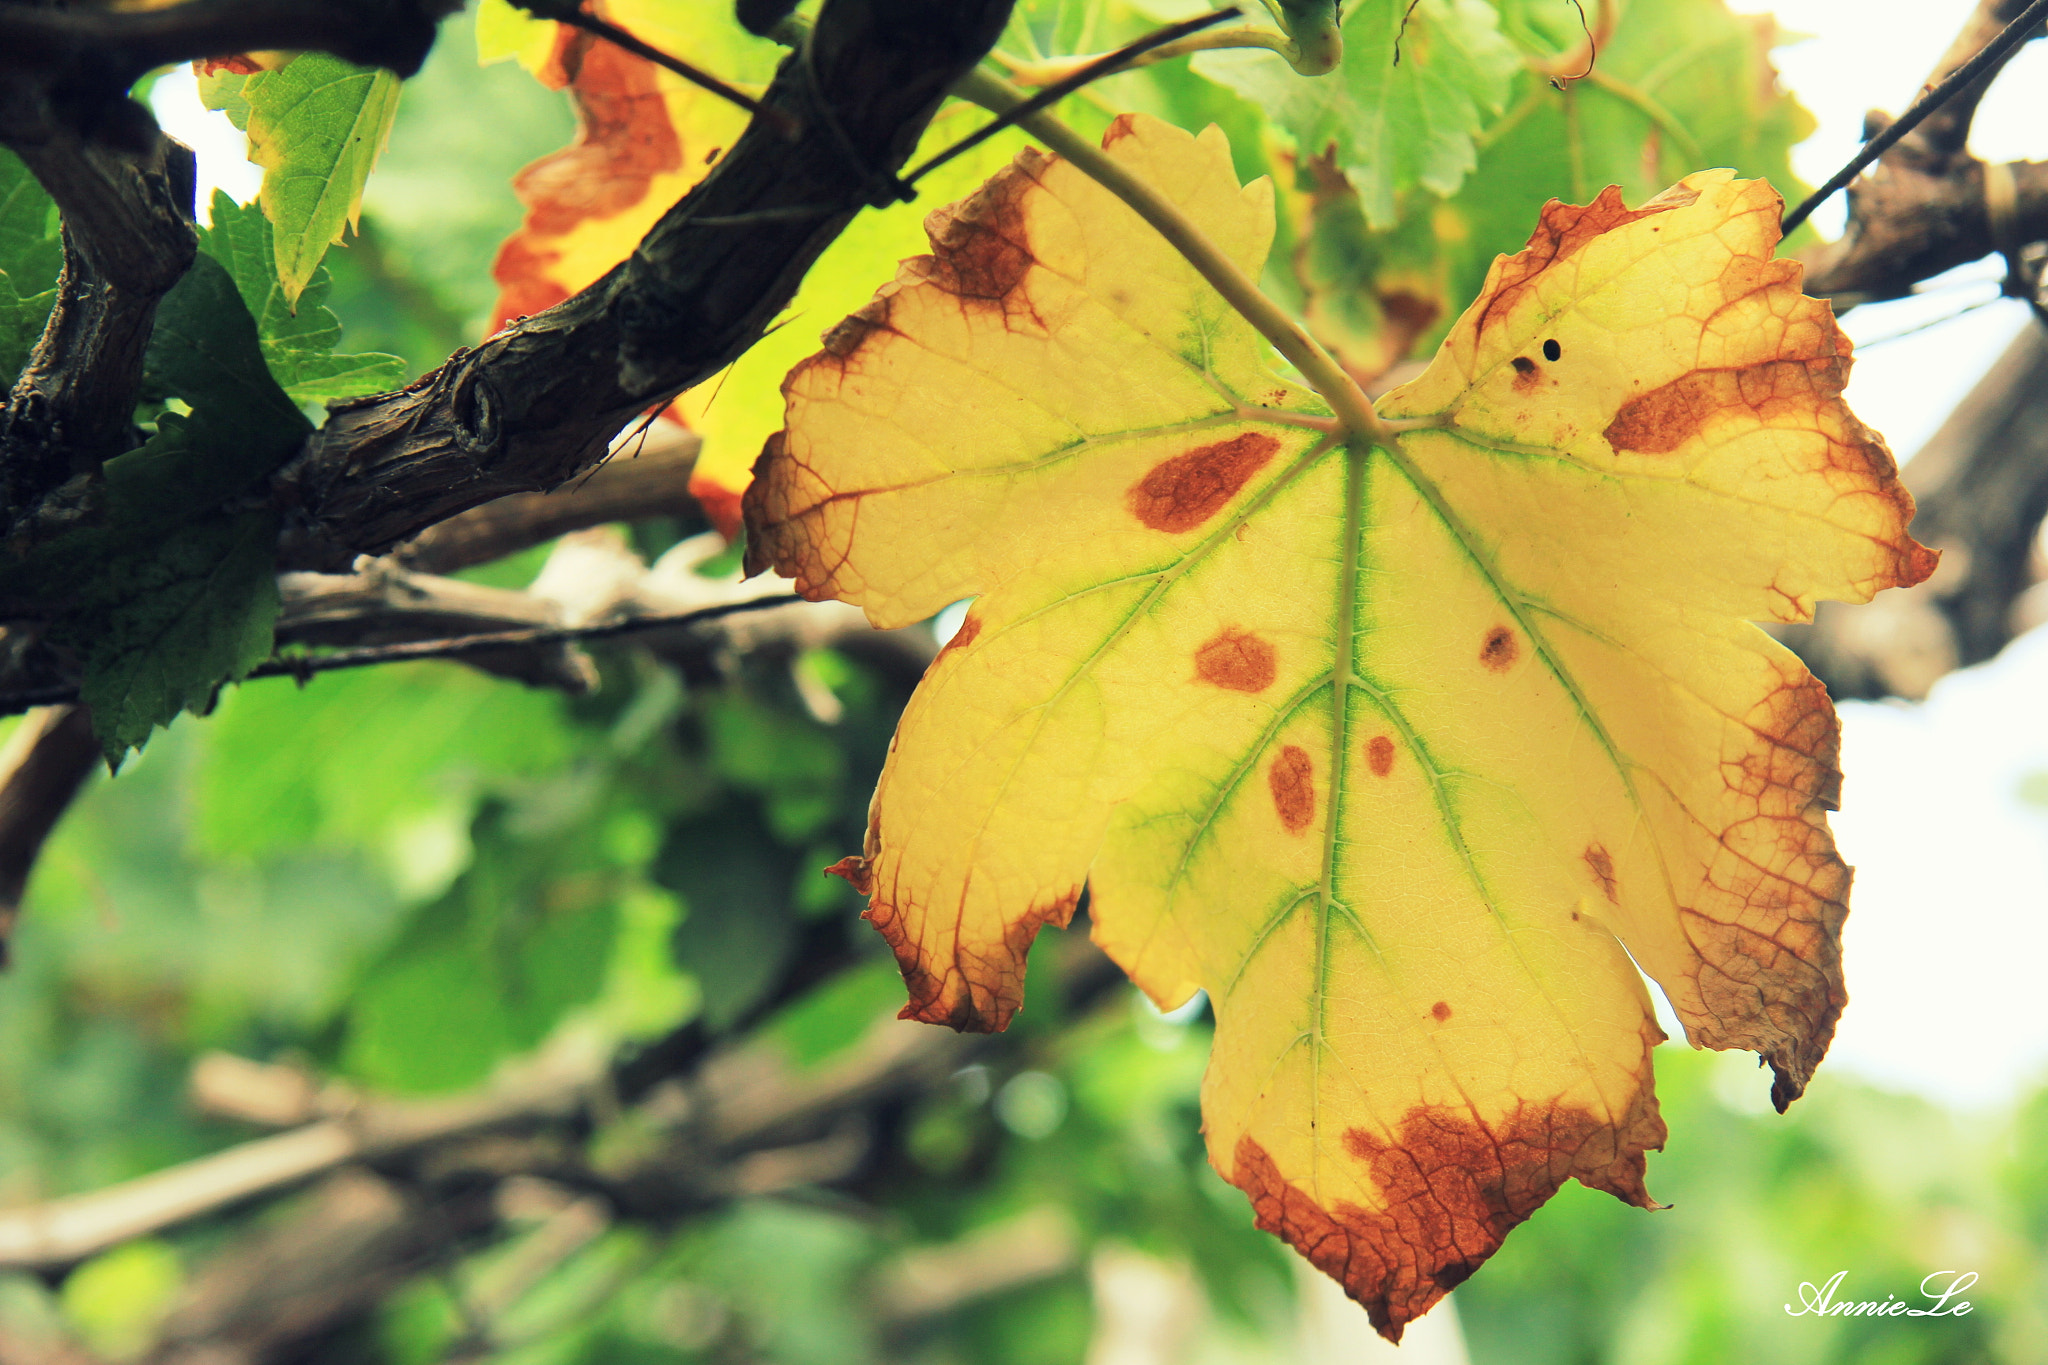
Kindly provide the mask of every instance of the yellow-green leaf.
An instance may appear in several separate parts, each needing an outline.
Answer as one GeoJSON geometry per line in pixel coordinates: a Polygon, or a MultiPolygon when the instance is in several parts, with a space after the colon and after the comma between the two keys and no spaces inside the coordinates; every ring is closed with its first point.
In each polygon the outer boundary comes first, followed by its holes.
{"type": "Polygon", "coordinates": [[[265,170],[258,201],[274,229],[274,248],[279,281],[288,299],[295,302],[329,247],[355,222],[366,180],[388,138],[398,107],[400,80],[388,70],[354,65],[324,53],[298,54],[281,67],[245,74],[218,64],[201,75],[200,90],[207,107],[225,110],[249,135],[249,159],[265,170]]]}
{"type": "MultiPolygon", "coordinates": [[[[967,193],[1011,158],[1023,142],[1020,134],[1008,130],[942,166],[919,183],[920,200],[863,210],[810,267],[786,314],[787,324],[770,331],[727,369],[683,396],[676,405],[704,441],[689,488],[728,536],[737,533],[740,500],[765,442],[782,424],[781,380],[791,367],[812,353],[825,326],[857,307],[872,293],[874,264],[914,255],[924,242],[920,227],[932,204],[967,193]]],[[[970,105],[952,101],[933,119],[910,162],[915,165],[987,123],[991,115],[970,105]]]]}
{"type": "MultiPolygon", "coordinates": [[[[1041,924],[1065,924],[1087,884],[1095,939],[1164,1007],[1207,989],[1218,1025],[1202,1102],[1211,1161],[1251,1195],[1260,1220],[1342,1282],[1390,1338],[1479,1265],[1568,1176],[1646,1207],[1644,1152],[1663,1143],[1650,1068],[1659,1032],[1630,954],[1663,986],[1697,1046],[1754,1048],[1775,1066],[1780,1107],[1805,1085],[1844,1001],[1838,940],[1848,879],[1824,821],[1838,785],[1835,720],[1822,687],[1751,621],[1803,620],[1819,597],[1859,600],[1932,571],[1886,448],[1839,401],[1849,352],[1825,304],[1800,296],[1797,264],[1772,260],[1779,201],[1768,185],[1705,171],[1633,211],[1611,190],[1585,209],[1551,203],[1526,251],[1500,261],[1427,373],[1382,402],[1399,441],[1346,447],[1320,401],[1271,372],[1262,340],[1123,205],[1061,160],[1032,152],[931,225],[932,245],[787,380],[788,428],[766,451],[747,501],[751,558],[899,627],[968,595],[979,599],[907,709],[873,806],[865,851],[837,869],[863,888],[910,984],[909,1017],[999,1029],[1021,1004],[1025,952],[1041,924]]],[[[1272,235],[1269,186],[1238,186],[1223,138],[1123,118],[1104,143],[1256,277],[1272,235]]]]}

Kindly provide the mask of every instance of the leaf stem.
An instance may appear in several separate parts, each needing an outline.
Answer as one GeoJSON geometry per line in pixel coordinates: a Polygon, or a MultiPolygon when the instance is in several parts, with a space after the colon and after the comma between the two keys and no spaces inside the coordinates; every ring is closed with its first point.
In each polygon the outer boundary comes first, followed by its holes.
{"type": "MultiPolygon", "coordinates": [[[[1122,201],[1164,237],[1231,306],[1275,346],[1331,408],[1347,432],[1374,445],[1392,445],[1396,435],[1377,414],[1369,398],[1339,363],[1266,294],[1170,200],[1092,143],[1042,111],[1019,120],[1022,127],[1122,201]]],[[[1023,94],[985,70],[976,70],[957,81],[952,92],[1000,115],[1025,102],[1023,94]]]]}
{"type": "MultiPolygon", "coordinates": [[[[1294,44],[1283,34],[1251,24],[1186,36],[1153,49],[1128,61],[1131,69],[1202,51],[1233,49],[1268,49],[1292,61],[1299,57],[1294,44]]],[[[1046,87],[1061,82],[1100,59],[1100,54],[1027,59],[996,52],[990,57],[1004,66],[1011,81],[1026,87],[1046,87]]]]}

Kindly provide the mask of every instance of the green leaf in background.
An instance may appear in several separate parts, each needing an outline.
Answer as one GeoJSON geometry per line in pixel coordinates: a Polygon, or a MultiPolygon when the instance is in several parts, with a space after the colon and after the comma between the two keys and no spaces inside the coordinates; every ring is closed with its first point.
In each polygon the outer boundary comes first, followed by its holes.
{"type": "Polygon", "coordinates": [[[183,1280],[183,1269],[176,1251],[162,1240],[146,1238],[119,1245],[87,1261],[66,1277],[60,1296],[64,1315],[92,1350],[111,1359],[128,1359],[141,1354],[153,1342],[157,1325],[171,1309],[183,1280]]]}
{"type": "Polygon", "coordinates": [[[546,777],[567,762],[578,745],[559,694],[513,686],[464,668],[425,662],[322,675],[302,689],[279,683],[235,689],[209,724],[209,742],[199,767],[194,842],[212,858],[236,861],[277,857],[307,845],[329,850],[361,845],[396,863],[397,881],[415,895],[439,891],[467,857],[467,830],[481,794],[503,784],[546,777]]]}
{"type": "Polygon", "coordinates": [[[42,330],[56,297],[55,285],[61,269],[62,252],[54,204],[15,154],[0,148],[0,386],[10,383],[20,372],[42,330]]]}
{"type": "Polygon", "coordinates": [[[302,53],[277,70],[241,75],[220,70],[200,78],[200,94],[207,107],[224,111],[249,134],[249,159],[265,169],[259,203],[275,229],[274,254],[277,275],[288,304],[295,305],[327,250],[354,221],[368,177],[389,136],[399,106],[400,80],[386,69],[358,66],[322,53],[302,53]]]}
{"type": "Polygon", "coordinates": [[[56,298],[56,289],[50,288],[24,298],[18,292],[12,277],[4,270],[0,270],[0,385],[9,384],[20,373],[40,336],[56,298]]]}
{"type": "MultiPolygon", "coordinates": [[[[1559,92],[1532,70],[1521,74],[1506,115],[1484,135],[1479,171],[1450,204],[1456,219],[1439,219],[1439,233],[1455,243],[1452,288],[1456,305],[1475,295],[1495,253],[1515,250],[1526,240],[1539,206],[1552,197],[1585,204],[1609,183],[1621,186],[1625,200],[1636,204],[1694,170],[1726,166],[1747,177],[1764,177],[1795,201],[1801,188],[1789,165],[1789,150],[1815,128],[1811,115],[1778,86],[1769,51],[1784,38],[1770,15],[1738,15],[1721,0],[1663,0],[1625,6],[1590,75],[1559,92]]],[[[1510,0],[1502,9],[1503,27],[1540,59],[1570,51],[1583,41],[1576,15],[1548,0],[1510,0]]]]}
{"type": "MultiPolygon", "coordinates": [[[[1778,86],[1769,51],[1782,38],[1770,16],[1733,14],[1722,0],[1664,0],[1623,8],[1591,74],[1558,91],[1534,68],[1520,71],[1506,112],[1479,135],[1479,168],[1451,197],[1417,194],[1404,203],[1399,223],[1376,231],[1367,225],[1363,191],[1354,192],[1327,162],[1298,161],[1293,190],[1282,198],[1298,244],[1290,261],[1308,325],[1356,373],[1370,379],[1408,355],[1424,354],[1481,286],[1494,255],[1520,249],[1546,199],[1587,203],[1607,184],[1618,184],[1628,202],[1639,203],[1695,169],[1724,166],[1767,179],[1794,198],[1800,187],[1789,166],[1790,148],[1812,131],[1812,117],[1778,86]]],[[[1575,10],[1546,0],[1509,0],[1501,8],[1501,26],[1534,66],[1548,66],[1584,42],[1575,10]]]]}
{"type": "Polygon", "coordinates": [[[565,1012],[594,998],[604,983],[617,927],[621,886],[590,862],[592,840],[579,822],[539,839],[504,810],[493,807],[480,816],[474,834],[479,856],[449,890],[426,908],[362,979],[351,1001],[343,1059],[352,1075],[378,1088],[411,1093],[458,1089],[479,1082],[500,1060],[538,1044],[565,1012]]]}
{"type": "Polygon", "coordinates": [[[1394,225],[1405,193],[1418,187],[1442,196],[1456,192],[1476,163],[1476,140],[1487,114],[1501,111],[1522,58],[1500,32],[1494,8],[1482,0],[1364,0],[1342,22],[1344,61],[1331,76],[1302,77],[1276,55],[1245,50],[1201,53],[1194,60],[1195,69],[1266,109],[1274,125],[1292,138],[1300,155],[1311,158],[1333,150],[1336,164],[1355,184],[1368,222],[1376,230],[1394,225]],[[1398,34],[1401,63],[1394,61],[1398,34]]]}
{"type": "Polygon", "coordinates": [[[775,982],[795,946],[797,926],[791,908],[793,861],[748,802],[734,801],[672,828],[654,866],[655,881],[682,897],[687,911],[673,938],[675,959],[698,980],[704,1018],[717,1030],[729,1029],[775,982]]]}
{"type": "Polygon", "coordinates": [[[210,516],[181,524],[144,554],[122,556],[99,578],[57,635],[84,648],[80,697],[92,710],[94,727],[110,764],[117,766],[128,749],[142,746],[152,730],[184,711],[205,712],[220,682],[242,677],[270,653],[278,602],[274,564],[278,525],[274,512],[262,510],[210,516]]]}
{"type": "Polygon", "coordinates": [[[16,281],[17,287],[37,292],[55,283],[63,262],[57,215],[53,202],[18,157],[11,151],[0,149],[0,271],[5,271],[16,281]]]}
{"type": "Polygon", "coordinates": [[[295,305],[287,295],[274,266],[274,230],[257,205],[239,206],[225,193],[216,189],[211,210],[211,227],[202,231],[201,249],[226,267],[257,326],[262,354],[271,374],[291,398],[300,402],[351,397],[393,388],[406,382],[406,365],[399,357],[381,354],[336,355],[332,350],[341,338],[341,323],[325,305],[331,284],[325,265],[315,267],[295,305]]]}

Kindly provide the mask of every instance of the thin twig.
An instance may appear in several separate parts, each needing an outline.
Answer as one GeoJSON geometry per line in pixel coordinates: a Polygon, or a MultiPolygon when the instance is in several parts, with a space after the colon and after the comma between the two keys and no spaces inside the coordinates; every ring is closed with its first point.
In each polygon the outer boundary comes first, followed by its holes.
{"type": "Polygon", "coordinates": [[[959,156],[1008,127],[1021,123],[1078,89],[1121,68],[1149,51],[1192,35],[1242,13],[1237,6],[1231,5],[1198,17],[1167,26],[1110,53],[1049,86],[1016,107],[1000,114],[994,121],[938,153],[901,178],[905,184],[914,184],[918,179],[959,156]]]}
{"type": "MultiPolygon", "coordinates": [[[[1137,69],[1200,52],[1227,50],[1267,50],[1293,63],[1299,56],[1297,45],[1286,35],[1251,23],[1227,28],[1210,30],[1151,49],[1125,63],[1125,69],[1137,69]]],[[[997,51],[990,58],[1003,66],[1007,78],[1019,87],[1041,88],[1063,80],[1100,58],[1096,53],[1029,59],[997,51]]],[[[1295,67],[1303,75],[1326,74],[1295,67]]]]}
{"type": "MultiPolygon", "coordinates": [[[[795,594],[778,594],[672,614],[641,616],[595,625],[493,632],[336,651],[329,654],[270,659],[254,668],[243,680],[286,676],[302,680],[315,674],[397,662],[457,658],[494,650],[623,637],[659,629],[684,627],[725,617],[801,602],[795,594]]],[[[67,703],[78,699],[76,686],[54,686],[0,696],[0,715],[11,714],[36,706],[67,703]]]]}
{"type": "Polygon", "coordinates": [[[786,136],[794,137],[800,130],[796,122],[786,111],[768,107],[717,77],[646,43],[629,32],[582,10],[580,0],[518,0],[521,6],[538,16],[579,29],[653,63],[771,123],[786,136]]]}
{"type": "Polygon", "coordinates": [[[1409,23],[1415,10],[1422,0],[1410,0],[1403,13],[1400,25],[1397,31],[1393,47],[1392,66],[1399,68],[1402,55],[1401,49],[1409,23]]]}
{"type": "Polygon", "coordinates": [[[1587,46],[1587,58],[1585,68],[1576,75],[1551,75],[1549,82],[1553,89],[1563,92],[1567,87],[1567,82],[1580,80],[1591,76],[1597,63],[1598,45],[1591,31],[1581,0],[1569,0],[1578,13],[1587,46]]]}
{"type": "Polygon", "coordinates": [[[1781,221],[1781,233],[1787,236],[1804,223],[1815,209],[1916,128],[1922,122],[2028,38],[2031,30],[2048,14],[2048,0],[2035,0],[1999,33],[1983,50],[1926,93],[1899,119],[1866,144],[1854,158],[1781,221]]]}

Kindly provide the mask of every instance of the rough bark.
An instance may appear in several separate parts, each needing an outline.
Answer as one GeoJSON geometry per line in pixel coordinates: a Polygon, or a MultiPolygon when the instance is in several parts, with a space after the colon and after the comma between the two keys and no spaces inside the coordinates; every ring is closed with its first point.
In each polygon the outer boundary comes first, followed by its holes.
{"type": "Polygon", "coordinates": [[[554,488],[597,464],[622,426],[717,372],[756,340],[792,297],[808,267],[865,202],[886,191],[949,86],[987,51],[1007,18],[1010,0],[833,0],[824,7],[806,49],[785,62],[762,102],[799,120],[803,131],[793,142],[756,120],[709,176],[657,224],[630,259],[580,294],[540,315],[520,320],[401,392],[342,406],[273,484],[291,523],[281,553],[282,567],[338,569],[361,553],[381,554],[439,521],[503,495],[554,488]]]}
{"type": "MultiPolygon", "coordinates": [[[[1881,157],[1875,170],[1849,186],[1849,221],[1843,239],[1813,255],[1807,278],[1808,291],[1832,296],[1845,305],[1901,297],[1920,281],[1990,253],[2048,237],[2048,164],[2024,162],[2008,166],[2014,196],[2010,223],[1994,223],[1986,191],[1986,165],[1967,151],[1968,130],[1983,92],[2000,71],[2000,63],[1948,101],[1881,157]]],[[[2025,9],[2027,0],[1982,0],[1928,78],[1929,88],[1966,64],[2025,9]]],[[[1875,110],[1866,120],[1865,137],[1875,137],[1891,119],[1875,110]]]]}
{"type": "Polygon", "coordinates": [[[13,148],[57,203],[64,222],[64,262],[57,302],[29,362],[0,407],[0,536],[37,524],[52,531],[86,510],[91,498],[86,477],[131,444],[131,424],[158,303],[191,265],[198,242],[191,216],[195,171],[191,150],[158,133],[141,157],[98,144],[64,126],[41,122],[21,109],[17,91],[0,94],[0,138],[13,148]]]}

